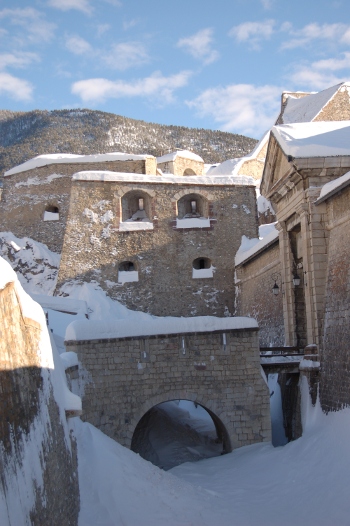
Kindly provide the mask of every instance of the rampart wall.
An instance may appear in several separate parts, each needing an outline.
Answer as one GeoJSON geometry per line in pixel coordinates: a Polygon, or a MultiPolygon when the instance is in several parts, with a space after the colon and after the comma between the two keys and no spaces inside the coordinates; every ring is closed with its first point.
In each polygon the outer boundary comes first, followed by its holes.
{"type": "Polygon", "coordinates": [[[182,399],[191,400],[203,406],[217,419],[226,438],[226,450],[258,442],[270,440],[270,413],[268,388],[261,375],[257,328],[209,333],[193,333],[88,341],[66,341],[66,349],[77,353],[81,367],[80,375],[86,374],[89,381],[85,387],[83,402],[83,418],[123,445],[130,447],[133,434],[138,423],[148,410],[162,402],[182,399]]]}
{"type": "MultiPolygon", "coordinates": [[[[75,280],[86,282],[95,281],[113,298],[133,310],[138,310],[161,316],[194,316],[209,315],[222,316],[226,313],[233,313],[235,292],[234,285],[234,256],[240,245],[242,234],[256,238],[257,230],[255,188],[250,186],[218,185],[204,185],[155,183],[145,182],[135,183],[118,181],[110,182],[75,180],[72,185],[71,201],[58,280],[57,290],[75,280]],[[144,194],[152,229],[121,230],[123,196],[133,192],[144,194]],[[176,222],[178,201],[189,193],[206,201],[210,220],[202,228],[184,228],[176,222]],[[137,281],[120,283],[118,279],[118,268],[123,261],[131,261],[137,274],[137,281]],[[210,277],[193,272],[193,262],[198,258],[207,258],[212,268],[210,277]]],[[[134,224],[124,223],[123,228],[133,228],[134,224]]],[[[144,228],[141,222],[136,227],[144,228]]]]}
{"type": "Polygon", "coordinates": [[[64,516],[64,524],[70,526],[77,525],[80,503],[77,470],[77,460],[75,443],[68,438],[68,432],[64,428],[57,403],[54,398],[52,385],[49,378],[51,371],[44,371],[40,364],[39,340],[42,328],[39,323],[31,319],[24,317],[14,283],[10,282],[0,292],[0,380],[1,402],[0,437],[0,462],[1,474],[0,491],[5,499],[8,516],[8,524],[12,526],[23,524],[61,526],[64,516]]]}

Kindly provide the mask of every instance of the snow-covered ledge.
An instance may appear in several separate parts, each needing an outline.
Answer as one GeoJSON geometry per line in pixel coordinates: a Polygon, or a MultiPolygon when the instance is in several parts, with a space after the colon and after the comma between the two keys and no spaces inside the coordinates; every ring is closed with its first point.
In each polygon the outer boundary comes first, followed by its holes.
{"type": "Polygon", "coordinates": [[[119,271],[118,274],[118,283],[134,282],[138,282],[139,280],[138,275],[138,271],[119,271]]]}
{"type": "Polygon", "coordinates": [[[44,221],[55,221],[59,220],[59,213],[49,212],[50,211],[45,211],[44,214],[44,221]]]}
{"type": "Polygon", "coordinates": [[[192,269],[192,277],[193,279],[204,278],[213,278],[214,267],[212,265],[210,268],[198,269],[192,269]]]}
{"type": "Polygon", "coordinates": [[[201,217],[199,218],[190,218],[176,219],[176,228],[180,228],[184,229],[189,228],[203,228],[210,227],[210,219],[208,218],[201,217]]]}
{"type": "Polygon", "coordinates": [[[120,222],[119,227],[119,231],[130,231],[149,230],[153,230],[154,227],[152,222],[146,221],[128,221],[124,222],[120,222]]]}

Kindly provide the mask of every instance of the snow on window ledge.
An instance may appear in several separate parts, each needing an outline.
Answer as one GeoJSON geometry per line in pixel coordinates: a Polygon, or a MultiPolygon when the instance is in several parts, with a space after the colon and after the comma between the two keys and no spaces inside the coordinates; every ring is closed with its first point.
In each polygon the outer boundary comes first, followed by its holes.
{"type": "Polygon", "coordinates": [[[44,214],[44,221],[55,221],[59,220],[59,213],[57,213],[45,211],[44,214]]]}
{"type": "Polygon", "coordinates": [[[193,279],[204,278],[213,278],[214,267],[212,265],[210,268],[198,269],[192,269],[192,277],[193,279]]]}
{"type": "Polygon", "coordinates": [[[146,221],[128,221],[124,222],[120,222],[119,227],[119,231],[130,231],[149,230],[153,230],[154,227],[152,222],[146,221]]]}
{"type": "Polygon", "coordinates": [[[210,219],[208,218],[201,217],[199,218],[190,218],[176,219],[176,228],[203,228],[210,227],[210,219]]]}
{"type": "Polygon", "coordinates": [[[138,282],[139,280],[138,275],[138,271],[119,271],[118,274],[118,283],[134,282],[138,282]]]}

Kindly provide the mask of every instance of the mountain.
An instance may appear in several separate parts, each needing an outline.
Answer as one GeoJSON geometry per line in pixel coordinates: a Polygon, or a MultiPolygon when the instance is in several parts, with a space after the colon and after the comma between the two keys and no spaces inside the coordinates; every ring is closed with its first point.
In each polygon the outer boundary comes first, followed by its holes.
{"type": "Polygon", "coordinates": [[[258,141],[241,135],[218,131],[150,123],[96,110],[84,109],[80,110],[67,110],[16,112],[0,109],[0,173],[40,154],[60,153],[90,154],[117,151],[138,154],[148,154],[159,156],[176,149],[185,149],[192,150],[203,158],[206,163],[218,163],[230,158],[245,156],[253,149],[258,141]]]}

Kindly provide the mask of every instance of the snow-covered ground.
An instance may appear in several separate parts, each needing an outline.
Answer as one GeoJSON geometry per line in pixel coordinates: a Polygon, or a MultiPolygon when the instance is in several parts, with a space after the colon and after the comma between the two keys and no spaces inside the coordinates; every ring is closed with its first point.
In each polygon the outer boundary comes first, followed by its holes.
{"type": "MultiPolygon", "coordinates": [[[[303,385],[303,437],[282,447],[275,447],[265,443],[241,448],[229,454],[194,462],[186,462],[168,471],[162,470],[109,438],[89,424],[82,422],[78,417],[70,420],[77,441],[79,478],[81,493],[81,507],[79,526],[185,526],[278,526],[282,525],[315,526],[348,526],[350,522],[349,482],[350,464],[350,409],[324,415],[318,405],[312,408],[306,385],[303,385]]],[[[168,467],[167,462],[173,458],[175,452],[181,460],[196,459],[204,453],[205,437],[214,438],[212,425],[207,415],[199,415],[188,401],[163,405],[158,409],[179,424],[179,434],[189,426],[191,437],[198,433],[195,443],[170,444],[165,440],[172,431],[167,422],[164,434],[164,419],[157,420],[161,433],[150,437],[162,465],[168,467]]],[[[8,234],[3,249],[14,267],[19,266],[26,274],[26,278],[21,278],[24,287],[31,292],[51,294],[53,279],[47,292],[34,278],[44,254],[51,267],[57,264],[40,244],[34,246],[32,240],[19,240],[8,234]]],[[[153,317],[142,313],[134,313],[106,296],[96,283],[80,285],[73,283],[66,286],[64,291],[72,298],[86,303],[90,319],[95,320],[112,317],[137,321],[136,315],[144,323],[153,317]]],[[[67,324],[74,319],[85,319],[85,313],[79,312],[75,315],[61,313],[49,308],[49,320],[54,330],[55,341],[59,340],[62,352],[64,334],[67,324]]],[[[279,391],[275,378],[270,378],[270,390],[279,391]]],[[[283,432],[278,421],[277,426],[283,444],[283,432]]],[[[273,409],[274,418],[278,416],[279,407],[273,409]]],[[[43,267],[42,278],[46,275],[43,267]]]]}
{"type": "Polygon", "coordinates": [[[304,423],[304,433],[303,437],[282,447],[275,448],[268,444],[258,444],[241,448],[227,455],[178,466],[169,472],[165,472],[108,438],[92,426],[74,418],[74,431],[77,437],[79,461],[79,475],[81,486],[81,503],[80,526],[165,526],[210,526],[293,526],[348,526],[350,522],[349,481],[350,463],[350,450],[348,446],[350,430],[350,409],[324,415],[318,405],[314,409],[306,402],[303,409],[304,423]]]}

